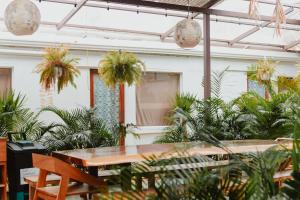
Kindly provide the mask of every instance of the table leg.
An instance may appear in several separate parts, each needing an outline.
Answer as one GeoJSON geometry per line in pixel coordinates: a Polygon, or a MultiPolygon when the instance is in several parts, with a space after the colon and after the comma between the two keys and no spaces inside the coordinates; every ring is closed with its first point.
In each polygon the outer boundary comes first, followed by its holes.
{"type": "Polygon", "coordinates": [[[132,189],[131,186],[132,186],[131,183],[132,176],[131,165],[124,167],[121,169],[120,179],[121,181],[121,187],[123,191],[127,191],[132,189]]]}
{"type": "Polygon", "coordinates": [[[151,189],[155,188],[155,173],[149,173],[148,176],[148,188],[151,189]]]}
{"type": "Polygon", "coordinates": [[[135,184],[136,190],[141,191],[142,191],[142,182],[143,178],[142,174],[138,174],[135,176],[136,178],[135,182],[136,186],[135,184]]]}
{"type": "Polygon", "coordinates": [[[98,167],[88,167],[88,173],[93,176],[98,177],[98,167]]]}
{"type": "MultiPolygon", "coordinates": [[[[95,177],[98,177],[98,167],[88,167],[88,173],[91,175],[95,177]]],[[[88,197],[88,199],[92,199],[92,194],[89,194],[88,197]]]]}

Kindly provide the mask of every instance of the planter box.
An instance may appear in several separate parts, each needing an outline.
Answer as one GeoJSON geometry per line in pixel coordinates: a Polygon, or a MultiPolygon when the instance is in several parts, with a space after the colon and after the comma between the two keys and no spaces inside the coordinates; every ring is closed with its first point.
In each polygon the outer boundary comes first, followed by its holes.
{"type": "Polygon", "coordinates": [[[7,155],[6,150],[6,145],[7,139],[5,138],[0,138],[0,162],[6,162],[7,158],[6,159],[7,155]]]}

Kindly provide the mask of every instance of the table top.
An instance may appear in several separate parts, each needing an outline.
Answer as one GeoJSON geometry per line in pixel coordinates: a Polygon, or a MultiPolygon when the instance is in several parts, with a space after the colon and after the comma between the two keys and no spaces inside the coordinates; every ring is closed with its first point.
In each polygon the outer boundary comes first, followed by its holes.
{"type": "Polygon", "coordinates": [[[145,157],[154,156],[165,158],[178,157],[182,156],[178,152],[183,149],[191,156],[196,155],[224,155],[230,153],[251,153],[262,152],[272,147],[278,146],[278,142],[271,140],[234,140],[232,141],[222,141],[222,143],[226,148],[226,150],[203,142],[191,143],[183,143],[161,144],[155,144],[141,145],[121,147],[118,146],[114,147],[108,147],[84,149],[70,150],[53,152],[52,155],[68,162],[77,164],[86,167],[90,167],[122,164],[129,163],[140,162],[145,161],[145,157]]]}

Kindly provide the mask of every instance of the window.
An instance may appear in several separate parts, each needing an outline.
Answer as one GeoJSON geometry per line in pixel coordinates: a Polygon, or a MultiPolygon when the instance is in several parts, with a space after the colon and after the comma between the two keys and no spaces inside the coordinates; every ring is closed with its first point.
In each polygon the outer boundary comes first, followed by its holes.
{"type": "Polygon", "coordinates": [[[7,68],[0,68],[0,96],[2,96],[8,92],[11,88],[11,69],[7,68]]]}
{"type": "Polygon", "coordinates": [[[266,96],[266,91],[264,85],[259,84],[256,80],[250,80],[248,77],[248,85],[247,83],[248,87],[247,90],[250,91],[256,92],[258,94],[262,97],[265,98],[266,96]]]}
{"type": "Polygon", "coordinates": [[[163,126],[168,124],[166,118],[171,108],[171,104],[176,95],[179,91],[179,83],[180,75],[173,73],[160,73],[148,72],[143,75],[141,83],[137,87],[136,92],[137,112],[136,117],[138,126],[163,126]]]}

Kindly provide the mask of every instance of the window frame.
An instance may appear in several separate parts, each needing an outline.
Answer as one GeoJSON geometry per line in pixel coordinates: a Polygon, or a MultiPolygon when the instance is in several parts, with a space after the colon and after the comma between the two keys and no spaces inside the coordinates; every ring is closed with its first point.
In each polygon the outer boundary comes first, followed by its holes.
{"type": "MultiPolygon", "coordinates": [[[[137,103],[136,100],[137,96],[136,90],[136,86],[134,86],[134,95],[135,103],[134,108],[135,106],[134,119],[134,124],[136,124],[137,126],[138,127],[134,129],[134,132],[138,134],[157,134],[158,132],[163,133],[168,126],[169,128],[169,125],[141,125],[137,125],[137,103]]],[[[144,73],[159,73],[174,74],[178,75],[178,93],[181,94],[182,92],[182,77],[183,73],[182,72],[174,71],[158,71],[154,70],[156,71],[148,71],[144,73]]]]}
{"type": "Polygon", "coordinates": [[[13,89],[13,79],[14,71],[14,67],[10,66],[0,66],[0,69],[8,69],[10,72],[10,89],[8,90],[12,91],[13,89]]]}
{"type": "MultiPolygon", "coordinates": [[[[248,74],[247,76],[247,91],[248,93],[250,88],[249,87],[249,81],[251,81],[249,78],[248,74]]],[[[268,99],[268,93],[265,87],[263,88],[265,88],[264,95],[264,99],[268,99]]],[[[257,81],[256,80],[256,82],[257,82],[257,81]]]]}

